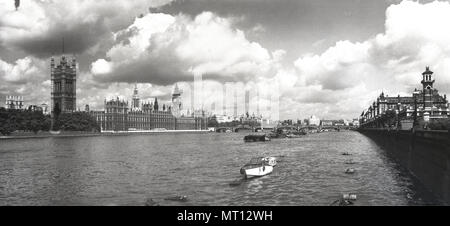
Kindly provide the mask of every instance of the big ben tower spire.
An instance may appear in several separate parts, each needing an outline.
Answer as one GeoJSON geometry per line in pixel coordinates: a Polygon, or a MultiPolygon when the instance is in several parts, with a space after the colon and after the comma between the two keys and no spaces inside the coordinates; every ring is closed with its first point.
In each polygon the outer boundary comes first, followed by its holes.
{"type": "Polygon", "coordinates": [[[137,83],[135,83],[135,86],[132,99],[132,105],[131,109],[134,111],[139,111],[140,109],[140,98],[138,92],[137,83]]]}
{"type": "Polygon", "coordinates": [[[181,96],[183,91],[179,89],[178,85],[176,83],[172,94],[172,105],[171,109],[172,113],[175,117],[180,117],[182,108],[181,96]]]}

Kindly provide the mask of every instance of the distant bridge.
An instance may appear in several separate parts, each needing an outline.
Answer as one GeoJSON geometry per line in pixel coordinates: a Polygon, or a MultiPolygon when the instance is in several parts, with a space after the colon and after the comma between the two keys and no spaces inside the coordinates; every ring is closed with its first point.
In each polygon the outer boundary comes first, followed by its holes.
{"type": "Polygon", "coordinates": [[[228,127],[220,127],[216,128],[216,132],[220,133],[224,133],[228,131],[235,132],[245,132],[243,131],[249,132],[253,132],[268,131],[272,131],[277,126],[269,126],[259,127],[261,126],[255,127],[250,126],[244,125],[246,126],[228,127]]]}

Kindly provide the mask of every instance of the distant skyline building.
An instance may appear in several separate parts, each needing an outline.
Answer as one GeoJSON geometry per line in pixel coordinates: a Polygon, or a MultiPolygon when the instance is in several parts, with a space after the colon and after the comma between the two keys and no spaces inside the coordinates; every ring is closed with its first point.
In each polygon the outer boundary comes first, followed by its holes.
{"type": "Polygon", "coordinates": [[[49,110],[49,106],[47,103],[37,104],[25,104],[25,101],[23,96],[5,96],[5,103],[4,108],[8,110],[21,110],[40,111],[46,115],[50,114],[49,110]]]}
{"type": "Polygon", "coordinates": [[[24,103],[24,99],[23,96],[6,96],[5,107],[6,109],[17,110],[23,110],[25,107],[24,103]]]}
{"type": "Polygon", "coordinates": [[[203,83],[202,74],[200,73],[195,73],[194,76],[193,94],[194,100],[192,106],[192,110],[202,110],[204,109],[203,96],[203,83]]]}
{"type": "Polygon", "coordinates": [[[230,116],[222,115],[218,115],[217,114],[216,119],[218,123],[222,123],[233,122],[234,120],[234,118],[230,116]]]}
{"type": "Polygon", "coordinates": [[[226,92],[227,90],[225,84],[223,87],[223,115],[225,116],[227,113],[226,109],[227,107],[227,100],[226,102],[227,95],[226,97],[227,92],[226,92]]]}
{"type": "Polygon", "coordinates": [[[237,91],[238,90],[234,89],[234,101],[233,110],[234,108],[233,114],[234,118],[237,118],[238,116],[238,103],[237,99],[238,99],[237,95],[237,91]]]}
{"type": "Polygon", "coordinates": [[[259,118],[260,114],[260,96],[259,89],[257,86],[256,90],[257,88],[257,115],[259,118]]]}
{"type": "Polygon", "coordinates": [[[212,111],[213,115],[216,110],[216,103],[214,102],[212,103],[211,104],[211,113],[212,111]]]}
{"type": "Polygon", "coordinates": [[[309,119],[307,119],[307,125],[312,126],[319,126],[321,122],[321,120],[317,117],[315,115],[311,115],[309,119]]]}
{"type": "Polygon", "coordinates": [[[247,90],[245,92],[245,114],[251,114],[249,113],[250,99],[250,92],[251,91],[247,90]]]}
{"type": "Polygon", "coordinates": [[[63,113],[75,112],[76,108],[76,81],[77,69],[76,60],[74,57],[69,62],[63,54],[58,64],[55,64],[55,61],[53,57],[51,59],[51,108],[52,115],[57,110],[63,113]]]}

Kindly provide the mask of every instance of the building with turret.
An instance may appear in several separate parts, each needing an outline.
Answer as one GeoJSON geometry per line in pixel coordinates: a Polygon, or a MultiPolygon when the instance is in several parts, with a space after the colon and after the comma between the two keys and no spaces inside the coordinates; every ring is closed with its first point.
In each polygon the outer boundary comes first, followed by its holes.
{"type": "Polygon", "coordinates": [[[182,89],[181,91],[176,83],[172,94],[172,104],[171,109],[172,113],[175,117],[179,117],[181,116],[182,104],[182,99],[181,97],[182,93],[182,89]]]}
{"type": "Polygon", "coordinates": [[[106,101],[105,99],[105,111],[91,111],[90,113],[100,126],[103,133],[104,132],[115,132],[138,131],[147,131],[164,129],[167,130],[207,130],[207,118],[203,115],[196,115],[189,117],[181,116],[180,111],[182,108],[181,96],[182,92],[176,85],[172,94],[172,103],[167,105],[163,103],[163,107],[159,107],[158,99],[156,97],[153,102],[144,102],[141,107],[137,86],[136,86],[132,97],[131,108],[128,108],[128,101],[118,99],[106,101]]]}
{"type": "MultiPolygon", "coordinates": [[[[412,119],[413,117],[420,118],[425,121],[428,121],[434,119],[444,119],[450,117],[450,109],[448,100],[446,95],[440,95],[438,91],[434,86],[435,81],[433,77],[433,73],[428,66],[422,74],[421,85],[422,83],[422,89],[415,89],[411,96],[399,96],[388,97],[383,91],[378,98],[370,105],[368,109],[361,114],[360,123],[362,125],[370,123],[375,121],[383,116],[388,112],[394,112],[399,118],[406,119],[412,119]]],[[[376,125],[372,123],[371,127],[376,127],[376,125]]]]}
{"type": "Polygon", "coordinates": [[[76,84],[77,66],[75,58],[68,59],[63,55],[58,63],[55,63],[55,60],[52,56],[51,61],[50,69],[51,75],[51,111],[53,115],[56,112],[66,113],[70,113],[76,111],[76,84]]]}
{"type": "Polygon", "coordinates": [[[138,92],[137,84],[135,84],[135,86],[132,98],[132,102],[131,111],[140,111],[141,109],[140,102],[140,98],[138,92]]]}

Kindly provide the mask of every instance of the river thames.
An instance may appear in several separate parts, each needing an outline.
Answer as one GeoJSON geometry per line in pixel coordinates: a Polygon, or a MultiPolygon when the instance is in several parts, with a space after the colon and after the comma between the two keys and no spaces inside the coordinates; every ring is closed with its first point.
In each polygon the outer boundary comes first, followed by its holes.
{"type": "Polygon", "coordinates": [[[281,139],[263,143],[243,143],[245,133],[171,134],[57,138],[23,139],[0,140],[0,205],[144,205],[149,198],[160,205],[243,205],[247,206],[260,205],[268,206],[289,205],[329,205],[345,193],[357,193],[358,199],[354,205],[439,205],[435,198],[403,168],[388,156],[388,154],[368,138],[356,131],[311,134],[297,139],[281,139]],[[273,173],[265,177],[248,180],[242,180],[238,169],[255,156],[278,156],[278,163],[273,173]],[[169,201],[165,198],[177,195],[187,195],[187,202],[169,201]],[[355,174],[344,174],[347,168],[357,169],[355,174]],[[356,164],[351,165],[345,164],[351,160],[356,164]],[[349,156],[341,154],[348,151],[349,156]]]}

